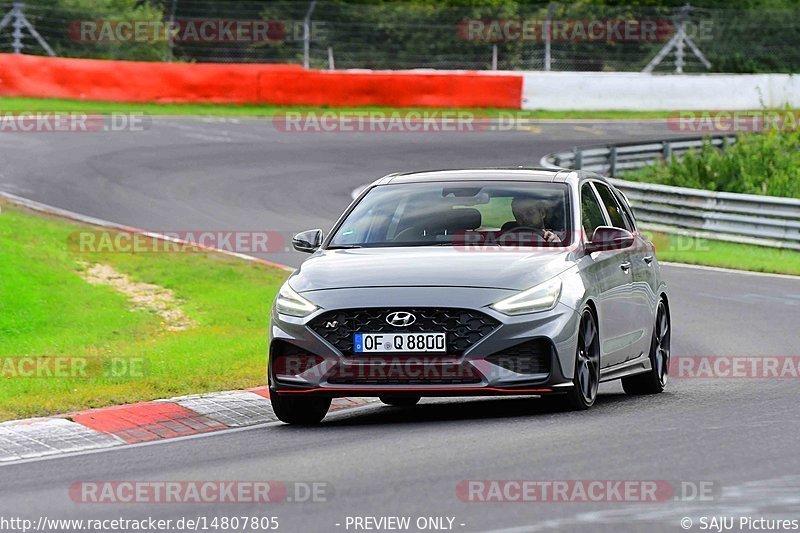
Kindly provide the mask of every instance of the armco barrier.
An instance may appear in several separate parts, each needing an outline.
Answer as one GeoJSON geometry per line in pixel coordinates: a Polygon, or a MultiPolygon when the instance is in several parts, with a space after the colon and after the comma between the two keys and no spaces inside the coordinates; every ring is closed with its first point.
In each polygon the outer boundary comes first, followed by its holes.
{"type": "Polygon", "coordinates": [[[542,160],[543,165],[554,167],[584,169],[607,175],[614,176],[621,171],[636,169],[662,161],[668,161],[673,155],[679,157],[689,150],[701,148],[704,142],[709,141],[715,146],[722,148],[736,141],[736,136],[731,134],[696,137],[683,137],[646,143],[634,142],[582,147],[576,147],[569,151],[558,152],[545,156],[542,160]]]}
{"type": "MultiPolygon", "coordinates": [[[[800,199],[719,192],[636,182],[611,178],[611,182],[627,196],[643,229],[710,239],[800,250],[800,199]]],[[[579,168],[613,176],[624,170],[638,168],[666,160],[673,156],[679,157],[689,149],[700,147],[703,138],[682,139],[648,143],[629,143],[590,147],[579,147],[569,151],[550,154],[542,158],[541,165],[553,168],[579,168]]],[[[708,141],[721,148],[735,141],[735,136],[724,135],[712,137],[708,141]]]]}
{"type": "Polygon", "coordinates": [[[55,58],[6,54],[0,54],[0,96],[82,99],[94,101],[265,104],[288,105],[466,107],[489,107],[519,109],[521,100],[522,77],[514,73],[509,75],[463,71],[321,71],[305,70],[295,65],[189,64],[55,58]]]}

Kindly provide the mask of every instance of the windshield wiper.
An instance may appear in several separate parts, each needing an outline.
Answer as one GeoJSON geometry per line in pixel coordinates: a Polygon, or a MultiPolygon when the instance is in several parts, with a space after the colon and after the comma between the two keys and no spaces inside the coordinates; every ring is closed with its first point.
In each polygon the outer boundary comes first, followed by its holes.
{"type": "Polygon", "coordinates": [[[453,246],[456,244],[451,241],[444,241],[440,242],[423,242],[409,243],[403,244],[400,246],[417,247],[441,246],[453,246]]]}
{"type": "MultiPolygon", "coordinates": [[[[456,244],[453,242],[448,241],[444,242],[420,242],[398,243],[393,242],[385,243],[377,243],[368,245],[372,248],[409,247],[419,247],[442,246],[452,246],[456,244]]],[[[326,248],[327,250],[346,249],[352,249],[363,248],[363,245],[355,244],[342,244],[340,245],[331,245],[326,248]]]]}
{"type": "Polygon", "coordinates": [[[351,249],[362,248],[362,246],[361,245],[353,244],[342,244],[340,245],[331,245],[326,248],[326,249],[330,250],[337,249],[351,249]]]}

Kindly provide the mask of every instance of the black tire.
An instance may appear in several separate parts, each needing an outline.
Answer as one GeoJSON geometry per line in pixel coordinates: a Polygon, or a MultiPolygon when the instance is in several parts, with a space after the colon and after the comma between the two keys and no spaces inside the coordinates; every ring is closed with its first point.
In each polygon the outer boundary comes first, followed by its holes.
{"type": "Polygon", "coordinates": [[[397,407],[411,407],[415,405],[420,401],[421,397],[417,396],[380,396],[379,398],[381,402],[387,405],[397,407]]]}
{"type": "Polygon", "coordinates": [[[667,383],[670,361],[670,351],[671,323],[668,308],[662,299],[658,306],[651,342],[650,355],[651,369],[644,373],[633,376],[622,378],[622,385],[625,392],[630,395],[657,394],[663,391],[667,383]]]}
{"type": "Polygon", "coordinates": [[[283,395],[274,393],[270,393],[270,398],[273,410],[278,419],[283,422],[290,424],[301,425],[315,425],[322,421],[327,413],[331,403],[331,398],[283,395]]]}
{"type": "Polygon", "coordinates": [[[599,332],[595,318],[590,309],[586,308],[582,313],[578,331],[578,346],[576,350],[575,367],[573,381],[573,386],[564,398],[564,405],[572,410],[585,410],[590,408],[596,401],[600,372],[600,353],[599,332]]]}

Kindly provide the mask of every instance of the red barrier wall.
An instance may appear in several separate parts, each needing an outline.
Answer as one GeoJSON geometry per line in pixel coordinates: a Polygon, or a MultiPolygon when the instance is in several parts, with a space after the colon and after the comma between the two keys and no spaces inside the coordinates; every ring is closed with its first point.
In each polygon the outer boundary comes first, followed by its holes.
{"type": "Polygon", "coordinates": [[[450,73],[399,71],[307,71],[296,65],[189,64],[77,59],[0,54],[0,96],[13,96],[135,102],[171,102],[254,103],[308,105],[354,106],[492,107],[519,109],[521,105],[522,76],[485,74],[474,72],[454,72],[450,73]]]}
{"type": "Polygon", "coordinates": [[[493,107],[519,109],[521,105],[522,76],[510,75],[493,75],[470,72],[457,73],[353,72],[304,71],[283,72],[280,77],[266,72],[261,74],[259,80],[260,94],[268,101],[282,104],[341,105],[357,106],[374,105],[442,107],[493,107]]]}

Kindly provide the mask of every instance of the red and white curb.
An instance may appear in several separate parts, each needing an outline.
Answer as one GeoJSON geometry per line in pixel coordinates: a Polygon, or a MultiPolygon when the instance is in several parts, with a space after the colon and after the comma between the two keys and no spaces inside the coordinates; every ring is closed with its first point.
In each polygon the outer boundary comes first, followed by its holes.
{"type": "MultiPolygon", "coordinates": [[[[21,420],[0,423],[0,464],[17,461],[167,439],[257,425],[277,421],[271,406],[266,386],[252,389],[185,396],[148,402],[81,411],[56,417],[21,420]]],[[[331,410],[343,410],[376,402],[377,398],[337,398],[332,401],[331,410]]]]}

